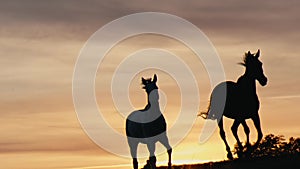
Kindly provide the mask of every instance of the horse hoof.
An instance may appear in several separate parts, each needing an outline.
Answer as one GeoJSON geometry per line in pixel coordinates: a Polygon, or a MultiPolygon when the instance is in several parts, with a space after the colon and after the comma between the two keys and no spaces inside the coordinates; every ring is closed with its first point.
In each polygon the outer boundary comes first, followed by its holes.
{"type": "Polygon", "coordinates": [[[249,158],[253,152],[254,148],[253,150],[252,146],[248,146],[250,147],[247,147],[246,151],[244,153],[245,158],[249,158]]]}
{"type": "Polygon", "coordinates": [[[151,167],[149,163],[147,161],[147,165],[146,163],[142,169],[151,169],[151,167]]]}
{"type": "Polygon", "coordinates": [[[240,159],[244,157],[242,152],[237,152],[238,159],[239,157],[240,159]]]}
{"type": "Polygon", "coordinates": [[[154,161],[150,160],[147,160],[147,162],[144,166],[143,169],[156,169],[156,165],[154,161]]]}
{"type": "Polygon", "coordinates": [[[229,160],[233,160],[233,158],[232,153],[228,153],[227,156],[227,157],[229,160]]]}

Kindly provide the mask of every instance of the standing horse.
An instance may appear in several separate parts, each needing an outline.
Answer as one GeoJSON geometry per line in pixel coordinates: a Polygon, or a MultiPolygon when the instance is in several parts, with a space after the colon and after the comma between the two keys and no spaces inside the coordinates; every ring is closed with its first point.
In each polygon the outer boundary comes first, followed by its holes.
{"type": "Polygon", "coordinates": [[[147,147],[149,151],[150,155],[149,159],[145,167],[146,168],[156,169],[155,144],[156,142],[160,142],[164,146],[166,147],[168,154],[169,160],[168,165],[168,169],[171,169],[171,157],[172,149],[169,143],[168,138],[166,132],[167,127],[165,119],[160,110],[158,88],[156,84],[158,76],[154,75],[153,80],[147,79],[142,78],[143,89],[145,89],[147,93],[148,99],[148,103],[143,110],[138,110],[133,112],[127,117],[126,122],[126,133],[128,142],[130,149],[131,155],[133,159],[133,165],[134,169],[138,169],[137,152],[137,148],[139,143],[147,144],[147,147]]]}
{"type": "Polygon", "coordinates": [[[226,146],[227,156],[229,159],[233,159],[232,152],[231,154],[230,148],[226,140],[225,132],[223,128],[223,116],[229,118],[234,119],[231,129],[234,136],[237,141],[238,147],[242,151],[244,147],[242,145],[237,134],[238,125],[242,124],[247,138],[246,144],[247,148],[250,148],[249,137],[250,130],[246,123],[245,119],[252,119],[256,128],[258,133],[257,140],[253,148],[257,147],[263,136],[261,128],[259,115],[258,112],[260,103],[258,97],[256,93],[256,86],[255,81],[257,80],[264,87],[267,83],[267,79],[263,72],[262,64],[259,60],[260,50],[256,53],[257,54],[245,53],[244,62],[240,64],[246,67],[245,73],[239,78],[237,82],[227,81],[221,83],[215,87],[211,95],[209,108],[207,112],[200,113],[200,117],[201,116],[206,119],[213,119],[211,120],[219,119],[218,125],[220,130],[220,135],[226,146]],[[224,107],[219,105],[222,105],[222,90],[226,90],[226,101],[224,107]]]}

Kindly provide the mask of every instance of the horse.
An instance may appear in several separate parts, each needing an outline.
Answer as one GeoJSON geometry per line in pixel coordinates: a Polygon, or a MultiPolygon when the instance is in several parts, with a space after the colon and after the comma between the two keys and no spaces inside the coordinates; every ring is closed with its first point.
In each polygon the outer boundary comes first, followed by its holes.
{"type": "Polygon", "coordinates": [[[205,119],[217,120],[218,125],[221,137],[225,144],[227,153],[227,159],[228,157],[231,161],[233,158],[230,148],[226,140],[225,132],[223,128],[223,116],[234,120],[231,130],[237,142],[238,152],[242,152],[245,147],[249,150],[254,149],[258,146],[263,136],[260,121],[259,112],[258,114],[260,103],[258,97],[256,93],[256,79],[260,84],[261,86],[265,86],[268,80],[264,73],[262,66],[263,65],[259,58],[260,54],[260,50],[258,49],[257,53],[246,52],[242,63],[239,63],[245,67],[245,73],[238,78],[237,82],[229,81],[222,82],[216,86],[213,90],[211,94],[208,110],[199,114],[201,116],[205,119]],[[250,130],[246,123],[245,119],[250,119],[252,120],[257,131],[257,140],[252,147],[249,141],[249,136],[250,130]],[[244,147],[240,141],[237,132],[238,128],[241,123],[245,131],[246,137],[246,143],[244,147]],[[223,95],[222,90],[226,90],[225,101],[221,99],[223,95]]]}
{"type": "Polygon", "coordinates": [[[144,168],[149,168],[154,169],[156,168],[155,145],[156,142],[160,142],[167,150],[168,156],[168,169],[171,169],[171,159],[172,149],[169,143],[166,131],[167,129],[167,125],[164,117],[160,110],[159,101],[159,97],[158,88],[156,84],[157,80],[156,74],[154,74],[153,81],[151,78],[147,79],[142,78],[142,84],[147,94],[148,102],[144,109],[140,110],[134,111],[126,118],[126,132],[127,140],[129,145],[130,151],[133,161],[133,168],[138,169],[137,152],[138,143],[142,143],[147,145],[148,150],[150,154],[149,160],[147,160],[147,163],[144,168]]]}

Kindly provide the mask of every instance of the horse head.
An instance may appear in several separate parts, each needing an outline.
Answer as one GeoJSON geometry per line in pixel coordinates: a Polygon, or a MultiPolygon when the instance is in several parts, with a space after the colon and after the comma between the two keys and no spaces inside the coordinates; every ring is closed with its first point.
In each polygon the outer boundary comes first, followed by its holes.
{"type": "Polygon", "coordinates": [[[155,89],[158,89],[157,84],[156,86],[157,78],[156,74],[154,74],[153,81],[151,78],[145,79],[142,77],[142,84],[144,85],[143,88],[144,89],[145,89],[148,94],[151,94],[149,93],[155,89]]]}
{"type": "Polygon", "coordinates": [[[240,64],[246,67],[246,73],[252,77],[253,78],[257,80],[263,86],[265,86],[266,85],[268,80],[264,73],[262,66],[263,65],[261,61],[259,59],[260,54],[260,50],[258,49],[257,53],[253,54],[249,51],[246,54],[245,52],[244,62],[240,64]]]}

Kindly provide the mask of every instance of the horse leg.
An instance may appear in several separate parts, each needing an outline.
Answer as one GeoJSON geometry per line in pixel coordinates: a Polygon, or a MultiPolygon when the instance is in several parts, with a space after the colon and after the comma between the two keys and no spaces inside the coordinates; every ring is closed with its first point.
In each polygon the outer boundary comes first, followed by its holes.
{"type": "Polygon", "coordinates": [[[260,119],[258,113],[256,115],[252,117],[252,119],[257,130],[258,134],[257,138],[258,137],[256,142],[254,146],[256,148],[259,144],[263,136],[262,129],[261,131],[260,119]]]}
{"type": "Polygon", "coordinates": [[[168,138],[166,134],[167,133],[163,134],[161,138],[160,137],[159,142],[165,147],[166,147],[168,154],[168,169],[171,169],[172,163],[171,164],[171,159],[172,149],[169,143],[168,138]]]}
{"type": "Polygon", "coordinates": [[[244,148],[242,144],[239,139],[237,131],[238,131],[238,128],[241,122],[240,120],[235,120],[231,128],[233,134],[237,142],[238,146],[238,148],[237,153],[238,157],[242,157],[244,156],[243,151],[244,148]]]}
{"type": "Polygon", "coordinates": [[[172,148],[171,148],[167,150],[168,154],[168,160],[169,158],[168,165],[168,169],[171,169],[172,167],[171,157],[172,155],[172,148]]]}
{"type": "Polygon", "coordinates": [[[233,160],[233,158],[232,154],[230,150],[230,148],[227,142],[225,132],[223,126],[223,118],[221,118],[218,124],[220,131],[220,135],[226,146],[227,156],[228,159],[233,160]]]}
{"type": "Polygon", "coordinates": [[[245,120],[243,120],[242,123],[244,130],[244,131],[246,135],[246,143],[245,148],[246,146],[246,151],[244,152],[244,156],[247,157],[249,157],[251,155],[252,151],[252,150],[249,137],[250,131],[249,127],[247,126],[249,125],[247,125],[245,120]]]}
{"type": "Polygon", "coordinates": [[[238,127],[239,126],[241,122],[239,120],[235,120],[231,128],[233,134],[237,142],[238,146],[240,150],[243,150],[243,147],[240,141],[237,133],[238,127]]]}
{"type": "Polygon", "coordinates": [[[246,135],[246,140],[247,138],[246,143],[246,147],[249,148],[250,146],[250,142],[249,138],[250,130],[248,126],[249,125],[247,125],[245,120],[244,120],[240,123],[242,123],[244,130],[244,131],[246,135]]]}
{"type": "Polygon", "coordinates": [[[156,169],[156,164],[155,149],[155,142],[151,142],[147,143],[147,145],[150,155],[148,163],[151,167],[149,168],[154,169],[156,169]]]}
{"type": "Polygon", "coordinates": [[[130,151],[133,161],[133,165],[134,169],[138,169],[137,153],[137,149],[138,143],[136,140],[129,138],[128,137],[129,148],[130,146],[130,151]]]}

